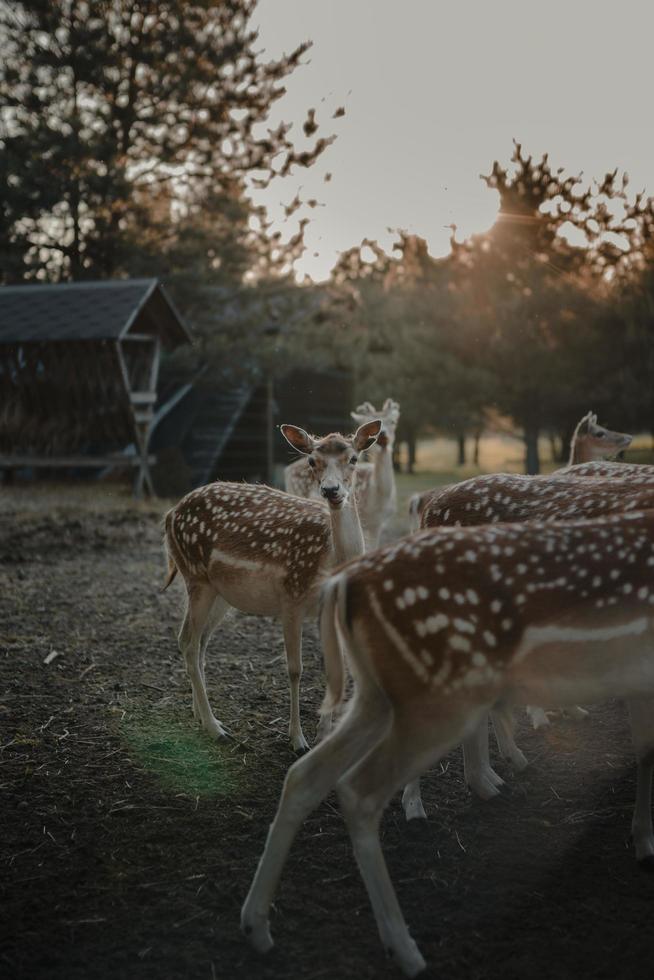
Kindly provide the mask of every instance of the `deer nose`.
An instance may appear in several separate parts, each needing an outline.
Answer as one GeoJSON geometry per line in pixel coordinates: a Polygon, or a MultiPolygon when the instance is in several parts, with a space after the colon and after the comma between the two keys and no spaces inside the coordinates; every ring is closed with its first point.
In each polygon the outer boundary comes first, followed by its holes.
{"type": "Polygon", "coordinates": [[[334,485],[332,486],[322,486],[321,491],[322,495],[327,499],[335,499],[339,494],[339,485],[334,485]]]}

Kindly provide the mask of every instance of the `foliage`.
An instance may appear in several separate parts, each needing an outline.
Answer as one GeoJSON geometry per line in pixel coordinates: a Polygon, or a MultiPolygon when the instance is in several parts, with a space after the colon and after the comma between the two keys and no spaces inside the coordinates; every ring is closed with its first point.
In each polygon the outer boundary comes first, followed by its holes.
{"type": "Polygon", "coordinates": [[[460,433],[481,428],[485,412],[511,418],[524,433],[529,471],[538,471],[537,442],[540,431],[560,432],[565,443],[576,420],[591,407],[610,416],[611,425],[623,424],[645,409],[652,418],[654,403],[647,380],[654,366],[652,246],[654,239],[654,207],[640,197],[628,202],[626,175],[607,174],[602,182],[584,188],[579,177],[552,170],[547,155],[535,161],[516,143],[510,168],[495,162],[484,182],[500,196],[498,219],[490,231],[459,243],[453,233],[451,256],[437,260],[430,257],[425,242],[401,232],[395,248],[399,256],[389,257],[372,241],[344,253],[334,269],[333,280],[357,288],[368,340],[365,359],[357,364],[366,397],[392,395],[401,401],[405,432],[429,425],[460,433]]]}
{"type": "Polygon", "coordinates": [[[277,60],[263,60],[256,49],[257,33],[248,26],[257,0],[209,0],[199,3],[164,0],[25,0],[0,7],[0,34],[4,55],[0,78],[0,170],[5,188],[1,216],[3,281],[39,278],[58,279],[111,277],[164,266],[173,276],[179,267],[192,268],[186,291],[192,293],[197,275],[208,283],[241,281],[246,273],[259,277],[288,264],[302,246],[302,223],[286,243],[267,234],[265,216],[244,197],[246,178],[264,185],[298,167],[311,166],[333,138],[315,137],[315,119],[297,144],[289,137],[290,122],[265,130],[271,108],[284,93],[284,79],[297,68],[310,45],[306,42],[277,60]]]}

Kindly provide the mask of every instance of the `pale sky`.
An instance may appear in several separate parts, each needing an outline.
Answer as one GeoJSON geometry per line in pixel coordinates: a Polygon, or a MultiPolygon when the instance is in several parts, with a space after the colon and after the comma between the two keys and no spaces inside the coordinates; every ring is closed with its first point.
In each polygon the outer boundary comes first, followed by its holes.
{"type": "Polygon", "coordinates": [[[459,237],[490,227],[497,211],[497,197],[477,176],[489,172],[494,159],[509,163],[513,136],[534,156],[548,150],[552,164],[591,179],[617,166],[630,172],[632,191],[644,188],[654,195],[653,55],[654,5],[650,0],[554,0],[538,3],[531,0],[261,0],[252,23],[260,28],[259,46],[274,58],[308,38],[315,44],[288,82],[286,96],[278,103],[272,120],[295,119],[293,134],[300,134],[306,108],[316,107],[321,136],[335,131],[339,137],[314,167],[278,182],[257,197],[274,217],[302,186],[301,197],[318,199],[325,207],[302,211],[313,219],[306,233],[307,251],[297,270],[319,280],[327,275],[339,252],[370,236],[388,248],[393,236],[386,229],[400,227],[426,238],[433,256],[448,252],[449,224],[457,223],[459,237]],[[329,119],[340,104],[347,110],[343,119],[329,119]]]}

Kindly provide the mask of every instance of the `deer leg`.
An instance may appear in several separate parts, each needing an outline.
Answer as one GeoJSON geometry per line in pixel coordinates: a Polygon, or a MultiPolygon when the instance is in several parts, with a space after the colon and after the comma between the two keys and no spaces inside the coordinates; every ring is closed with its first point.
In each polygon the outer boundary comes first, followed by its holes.
{"type": "Polygon", "coordinates": [[[535,730],[549,726],[550,722],[544,709],[540,707],[530,706],[526,706],[526,712],[530,719],[532,726],[535,730]]]}
{"type": "Polygon", "coordinates": [[[407,822],[413,819],[427,819],[427,815],[424,808],[421,797],[420,784],[420,779],[419,777],[406,785],[403,791],[402,798],[402,804],[407,822]]]}
{"type": "Polygon", "coordinates": [[[291,845],[304,819],[324,798],[336,784],[341,775],[383,735],[390,722],[390,713],[387,703],[373,699],[365,700],[358,694],[343,720],[329,736],[292,765],[286,776],[277,813],[270,827],[265,847],[254,878],[241,912],[241,928],[253,946],[262,953],[272,947],[268,919],[270,906],[291,845]]]}
{"type": "Polygon", "coordinates": [[[410,935],[399,905],[384,859],[379,838],[379,825],[383,810],[391,796],[401,784],[411,783],[422,772],[444,755],[466,735],[467,724],[465,713],[451,716],[443,715],[437,720],[427,723],[422,719],[396,715],[392,728],[364,759],[349,770],[338,783],[337,790],[352,841],[357,862],[373,908],[381,940],[386,950],[407,976],[413,977],[425,968],[425,963],[415,942],[410,935]]]}
{"type": "Polygon", "coordinates": [[[283,627],[290,691],[290,714],[289,735],[293,749],[297,751],[306,751],[309,747],[302,731],[300,716],[299,699],[299,691],[302,672],[302,618],[296,611],[290,612],[286,611],[283,617],[283,627]]]}
{"type": "Polygon", "coordinates": [[[632,822],[632,834],[637,861],[648,870],[654,870],[654,833],[651,807],[652,775],[654,768],[654,699],[650,698],[628,700],[628,705],[630,721],[637,765],[637,785],[635,805],[632,822]]]}
{"type": "MultiPolygon", "coordinates": [[[[185,649],[192,640],[192,636],[193,632],[191,623],[190,608],[190,599],[189,601],[178,639],[178,645],[180,652],[184,653],[185,649]]],[[[205,663],[204,664],[206,647],[212,630],[205,626],[202,632],[200,643],[199,665],[203,682],[206,690],[205,663]]],[[[196,720],[200,721],[200,716],[196,694],[194,686],[192,688],[192,706],[193,714],[196,720]]],[[[208,615],[208,623],[211,619],[216,603],[214,602],[208,615]]],[[[219,616],[218,623],[222,618],[225,611],[221,611],[219,616]]]]}
{"type": "Polygon", "coordinates": [[[207,697],[201,661],[202,649],[202,638],[208,621],[213,613],[214,627],[219,614],[221,619],[227,608],[227,603],[218,595],[212,587],[203,583],[192,584],[188,589],[188,609],[179,636],[179,647],[185,658],[193,693],[193,702],[194,712],[207,732],[217,737],[224,737],[226,733],[219,721],[214,717],[207,697]]]}
{"type": "Polygon", "coordinates": [[[589,712],[579,706],[571,706],[564,709],[563,710],[564,715],[574,721],[583,721],[589,717],[589,712]]]}
{"type": "MultiPolygon", "coordinates": [[[[464,765],[464,777],[467,785],[481,798],[486,800],[498,795],[500,786],[504,785],[504,781],[493,769],[490,764],[488,744],[488,722],[486,717],[478,727],[463,743],[464,765]]],[[[407,821],[412,819],[427,818],[421,798],[420,779],[417,778],[405,786],[402,797],[402,803],[407,821]]],[[[517,752],[521,755],[520,750],[515,747],[517,752]]]]}
{"type": "Polygon", "coordinates": [[[491,718],[500,754],[502,758],[509,762],[516,770],[521,771],[528,765],[528,760],[516,744],[513,737],[514,727],[514,718],[511,708],[502,705],[495,708],[491,713],[491,718]]]}
{"type": "MultiPolygon", "coordinates": [[[[220,596],[216,594],[201,635],[199,664],[203,683],[206,691],[206,677],[205,673],[206,651],[212,635],[215,630],[223,620],[229,607],[228,603],[220,596]]],[[[197,711],[196,699],[194,694],[193,705],[194,715],[199,719],[199,714],[197,711]]]]}
{"type": "Polygon", "coordinates": [[[485,715],[478,726],[463,742],[464,770],[465,782],[472,791],[482,799],[487,800],[499,794],[499,787],[504,785],[504,781],[493,769],[490,764],[489,749],[488,716],[485,715]]]}

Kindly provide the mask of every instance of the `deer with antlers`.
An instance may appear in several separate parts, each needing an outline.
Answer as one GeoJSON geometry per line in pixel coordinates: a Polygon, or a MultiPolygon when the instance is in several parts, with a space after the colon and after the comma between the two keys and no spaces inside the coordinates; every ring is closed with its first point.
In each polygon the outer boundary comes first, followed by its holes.
{"type": "MultiPolygon", "coordinates": [[[[390,398],[385,401],[381,410],[377,411],[370,402],[364,402],[350,414],[358,426],[375,419],[381,419],[382,429],[370,453],[371,462],[358,464],[356,477],[355,492],[367,551],[378,546],[384,528],[396,511],[396,490],[393,466],[393,449],[400,413],[399,404],[390,398]]],[[[306,459],[302,458],[285,467],[285,487],[288,492],[303,497],[315,496],[315,484],[306,459]]]]}
{"type": "MultiPolygon", "coordinates": [[[[567,466],[556,471],[552,476],[567,475],[578,477],[619,476],[619,468],[629,464],[600,462],[628,447],[632,441],[632,436],[625,433],[615,432],[598,425],[596,413],[588,412],[577,424],[571,440],[569,462],[567,466]]],[[[434,496],[439,494],[440,487],[412,495],[409,504],[409,524],[412,531],[417,530],[421,525],[421,516],[424,509],[434,496]]],[[[639,469],[631,464],[630,468],[639,469]]]]}
{"type": "Polygon", "coordinates": [[[319,439],[290,424],[280,428],[288,442],[307,457],[309,467],[327,507],[317,501],[300,499],[266,486],[216,482],[188,493],[165,517],[165,540],[169,561],[168,586],[179,570],[183,577],[189,602],[179,636],[179,647],[185,658],[193,692],[193,711],[207,732],[219,738],[227,733],[213,714],[206,693],[204,658],[209,639],[230,606],[248,614],[277,617],[282,623],[290,687],[291,708],[289,734],[294,749],[302,750],[308,747],[302,731],[299,707],[299,687],[302,668],[301,648],[303,620],[317,609],[318,587],[327,570],[364,552],[364,542],[352,486],[360,453],[372,447],[382,427],[378,419],[362,424],[352,437],[333,433],[319,439]]]}
{"type": "Polygon", "coordinates": [[[637,861],[651,868],[654,864],[651,790],[654,750],[654,510],[558,524],[506,525],[426,530],[389,547],[357,559],[332,576],[324,587],[321,632],[328,682],[326,711],[343,701],[343,669],[338,635],[345,641],[356,686],[353,700],[332,734],[290,768],[260,863],[242,910],[242,928],[258,951],[270,949],[269,910],[290,846],[303,820],[334,787],[337,791],[360,870],[369,895],[383,945],[409,978],[418,974],[426,965],[406,926],[386,868],[379,840],[380,815],[394,792],[433,765],[460,742],[474,738],[482,719],[497,705],[568,704],[619,697],[627,700],[637,763],[637,789],[632,829],[637,861]]]}

